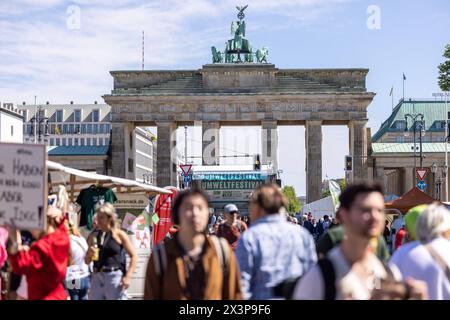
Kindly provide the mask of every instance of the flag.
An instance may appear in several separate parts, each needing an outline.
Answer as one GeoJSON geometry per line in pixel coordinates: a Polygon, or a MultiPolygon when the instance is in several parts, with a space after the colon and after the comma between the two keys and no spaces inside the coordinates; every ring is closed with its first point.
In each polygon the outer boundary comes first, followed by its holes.
{"type": "Polygon", "coordinates": [[[339,206],[339,197],[341,193],[341,189],[339,185],[336,181],[330,179],[329,182],[329,188],[331,196],[332,196],[333,204],[335,207],[335,212],[339,206]]]}
{"type": "Polygon", "coordinates": [[[392,96],[393,92],[393,86],[392,86],[390,91],[389,96],[392,96]]]}
{"type": "Polygon", "coordinates": [[[403,74],[403,80],[406,80],[406,77],[404,73],[403,74]]]}
{"type": "Polygon", "coordinates": [[[177,194],[177,188],[173,187],[165,187],[173,193],[171,194],[159,194],[155,200],[154,211],[154,215],[152,216],[152,220],[154,224],[154,229],[153,240],[154,244],[157,244],[164,239],[170,228],[173,225],[172,220],[171,212],[173,200],[174,200],[177,194]]]}

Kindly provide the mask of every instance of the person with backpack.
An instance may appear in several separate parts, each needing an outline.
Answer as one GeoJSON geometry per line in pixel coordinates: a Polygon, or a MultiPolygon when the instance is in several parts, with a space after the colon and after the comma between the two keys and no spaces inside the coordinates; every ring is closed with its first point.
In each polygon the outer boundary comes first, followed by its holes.
{"type": "Polygon", "coordinates": [[[177,195],[172,206],[172,220],[178,227],[178,231],[172,239],[168,239],[158,244],[153,250],[147,265],[144,294],[144,300],[236,300],[242,298],[239,270],[235,255],[227,241],[223,238],[219,238],[214,235],[207,236],[209,215],[208,208],[208,197],[205,192],[199,189],[194,188],[184,190],[177,195]]]}
{"type": "Polygon", "coordinates": [[[260,186],[253,193],[250,200],[249,210],[252,223],[247,231],[242,234],[237,246],[236,253],[241,273],[242,286],[245,299],[262,300],[280,298],[285,296],[276,289],[288,280],[302,276],[317,260],[314,242],[311,234],[304,228],[288,222],[282,212],[287,206],[287,200],[278,185],[269,183],[260,186]]]}
{"type": "Polygon", "coordinates": [[[375,255],[371,246],[372,239],[377,239],[383,232],[385,219],[383,194],[381,186],[375,184],[359,183],[347,187],[340,196],[340,206],[339,211],[340,219],[344,225],[344,236],[340,244],[335,247],[299,280],[294,291],[293,299],[302,300],[348,300],[391,299],[406,299],[410,298],[425,299],[427,295],[424,283],[410,278],[405,282],[399,282],[400,275],[384,265],[375,255]]]}
{"type": "Polygon", "coordinates": [[[89,295],[89,300],[119,300],[124,299],[126,289],[130,286],[131,277],[137,265],[137,254],[127,234],[118,227],[117,216],[114,206],[109,203],[105,203],[96,207],[96,217],[98,230],[91,233],[87,240],[89,248],[85,257],[85,263],[89,265],[93,261],[93,273],[91,276],[91,281],[89,295]],[[130,255],[130,263],[126,269],[126,254],[130,255]]]}
{"type": "Polygon", "coordinates": [[[234,251],[237,246],[238,241],[241,235],[244,231],[248,229],[247,225],[242,221],[237,218],[238,213],[238,209],[236,205],[232,204],[225,205],[224,211],[225,221],[216,227],[216,236],[226,239],[231,246],[234,251]]]}

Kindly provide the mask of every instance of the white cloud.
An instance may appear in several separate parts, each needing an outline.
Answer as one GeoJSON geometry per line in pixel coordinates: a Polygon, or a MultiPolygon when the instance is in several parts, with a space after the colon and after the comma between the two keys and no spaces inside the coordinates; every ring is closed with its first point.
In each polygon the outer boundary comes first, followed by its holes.
{"type": "MultiPolygon", "coordinates": [[[[63,102],[71,101],[86,102],[97,100],[111,89],[113,81],[108,71],[118,69],[139,69],[141,59],[141,31],[145,30],[146,68],[197,68],[201,65],[193,65],[192,61],[207,63],[210,59],[210,46],[223,44],[229,34],[229,23],[236,16],[235,1],[188,0],[148,1],[125,0],[113,1],[100,0],[96,1],[80,0],[67,1],[59,0],[18,0],[12,3],[0,4],[0,83],[0,96],[3,101],[9,100],[17,102],[24,100],[31,101],[36,93],[42,101],[63,102]],[[65,11],[70,4],[80,6],[81,22],[81,29],[69,30],[65,24],[69,14],[65,11]]],[[[317,19],[321,12],[345,0],[283,0],[277,1],[255,0],[247,1],[249,8],[246,12],[256,22],[248,28],[256,29],[273,28],[264,18],[273,14],[286,16],[287,20],[306,21],[317,19]]]]}

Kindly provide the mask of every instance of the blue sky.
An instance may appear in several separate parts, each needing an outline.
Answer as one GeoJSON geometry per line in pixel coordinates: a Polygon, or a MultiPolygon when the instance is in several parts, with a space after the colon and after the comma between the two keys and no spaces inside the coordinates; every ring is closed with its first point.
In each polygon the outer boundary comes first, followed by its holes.
{"type": "MultiPolygon", "coordinates": [[[[367,81],[368,90],[377,94],[369,109],[369,125],[374,133],[391,111],[390,87],[394,85],[394,96],[396,103],[402,94],[402,72],[406,74],[405,97],[431,98],[431,93],[439,91],[437,84],[437,66],[442,60],[444,45],[450,42],[450,0],[371,0],[259,0],[239,2],[234,1],[192,0],[138,1],[131,0],[99,1],[28,0],[4,1],[0,1],[0,102],[33,103],[35,93],[39,103],[67,103],[72,100],[78,103],[90,103],[96,100],[102,101],[101,96],[112,89],[110,70],[139,69],[141,62],[141,31],[146,30],[146,69],[196,69],[210,62],[210,46],[221,47],[228,38],[230,24],[236,17],[235,4],[250,4],[246,11],[247,35],[254,47],[268,46],[270,51],[269,60],[279,68],[329,68],[361,67],[370,69],[367,81]],[[371,14],[366,11],[372,4],[378,7],[380,15],[380,29],[368,29],[367,22],[371,14]]],[[[279,155],[284,183],[294,185],[300,195],[305,193],[304,129],[300,127],[281,127],[279,131],[280,142],[279,155]],[[299,137],[298,146],[292,147],[292,137],[299,137]]],[[[325,127],[324,131],[323,159],[324,163],[323,176],[343,177],[343,157],[348,151],[348,133],[345,127],[325,127]]],[[[227,133],[222,152],[257,152],[260,147],[253,141],[258,139],[258,131],[254,129],[231,130],[224,128],[223,133],[227,133]],[[236,144],[237,136],[248,135],[248,142],[236,144]]],[[[190,130],[189,153],[198,153],[200,143],[198,130],[190,130]]]]}

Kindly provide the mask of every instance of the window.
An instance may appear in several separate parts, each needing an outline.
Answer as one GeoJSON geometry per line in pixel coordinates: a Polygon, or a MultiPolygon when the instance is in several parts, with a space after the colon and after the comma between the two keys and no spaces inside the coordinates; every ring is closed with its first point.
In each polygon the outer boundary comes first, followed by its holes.
{"type": "Polygon", "coordinates": [[[60,138],[56,138],[55,140],[55,144],[56,146],[60,146],[60,138]]]}
{"type": "Polygon", "coordinates": [[[405,141],[405,140],[404,136],[396,136],[396,143],[404,143],[405,141]]]}
{"type": "Polygon", "coordinates": [[[74,138],[74,146],[78,146],[79,144],[79,139],[78,138],[74,138]]]}
{"type": "Polygon", "coordinates": [[[54,139],[52,138],[50,138],[49,142],[50,140],[50,146],[54,146],[54,139]]]}
{"type": "Polygon", "coordinates": [[[109,146],[109,138],[105,138],[105,145],[108,146],[109,146]]]}
{"type": "Polygon", "coordinates": [[[76,109],[74,112],[74,122],[81,122],[81,109],[76,109]]]}
{"type": "Polygon", "coordinates": [[[80,125],[76,124],[75,126],[75,130],[74,133],[76,134],[80,134],[81,132],[80,125]]]}
{"type": "Polygon", "coordinates": [[[92,146],[97,146],[97,139],[96,138],[92,138],[92,146]]]}
{"type": "Polygon", "coordinates": [[[56,122],[63,122],[63,110],[57,110],[56,113],[56,122]]]}
{"type": "Polygon", "coordinates": [[[107,133],[105,124],[100,124],[99,127],[99,133],[107,133]]]}
{"type": "Polygon", "coordinates": [[[98,109],[96,109],[92,111],[92,121],[95,122],[99,122],[100,114],[100,110],[98,109]]]}
{"type": "Polygon", "coordinates": [[[86,139],[82,138],[80,140],[80,145],[83,146],[85,145],[85,140],[86,139]]]}
{"type": "Polygon", "coordinates": [[[15,135],[14,134],[14,128],[12,124],[11,126],[11,136],[15,135]]]}
{"type": "Polygon", "coordinates": [[[403,130],[406,128],[406,123],[403,121],[397,121],[396,124],[396,129],[403,130]]]}
{"type": "Polygon", "coordinates": [[[93,132],[94,134],[98,134],[99,133],[98,130],[98,125],[97,124],[93,124],[93,132]]]}
{"type": "Polygon", "coordinates": [[[56,125],[55,124],[51,124],[50,127],[50,134],[55,134],[56,130],[56,125]]]}
{"type": "Polygon", "coordinates": [[[68,146],[72,146],[72,138],[68,138],[68,146]]]}
{"type": "Polygon", "coordinates": [[[28,118],[28,110],[22,110],[23,114],[22,112],[24,118],[24,122],[27,122],[28,118]]]}
{"type": "Polygon", "coordinates": [[[128,161],[128,171],[131,173],[135,172],[134,171],[134,160],[133,158],[129,158],[128,161]]]}
{"type": "Polygon", "coordinates": [[[70,124],[69,127],[69,132],[70,134],[74,134],[75,133],[74,128],[74,124],[70,124]]]}
{"type": "Polygon", "coordinates": [[[87,124],[87,128],[86,132],[88,133],[92,133],[92,124],[87,124]]]}
{"type": "Polygon", "coordinates": [[[66,138],[62,138],[62,146],[66,146],[66,138]]]}
{"type": "Polygon", "coordinates": [[[86,146],[90,146],[91,144],[91,139],[90,138],[86,138],[86,146]]]}
{"type": "Polygon", "coordinates": [[[86,133],[86,124],[82,124],[81,127],[81,133],[84,134],[86,133]]]}
{"type": "Polygon", "coordinates": [[[103,145],[103,138],[99,138],[98,141],[98,145],[101,146],[103,145]]]}
{"type": "Polygon", "coordinates": [[[109,124],[105,124],[105,131],[106,129],[105,133],[110,133],[111,129],[111,125],[109,124]]]}
{"type": "Polygon", "coordinates": [[[63,127],[63,134],[68,134],[69,132],[69,126],[66,124],[64,124],[63,127]]]}

